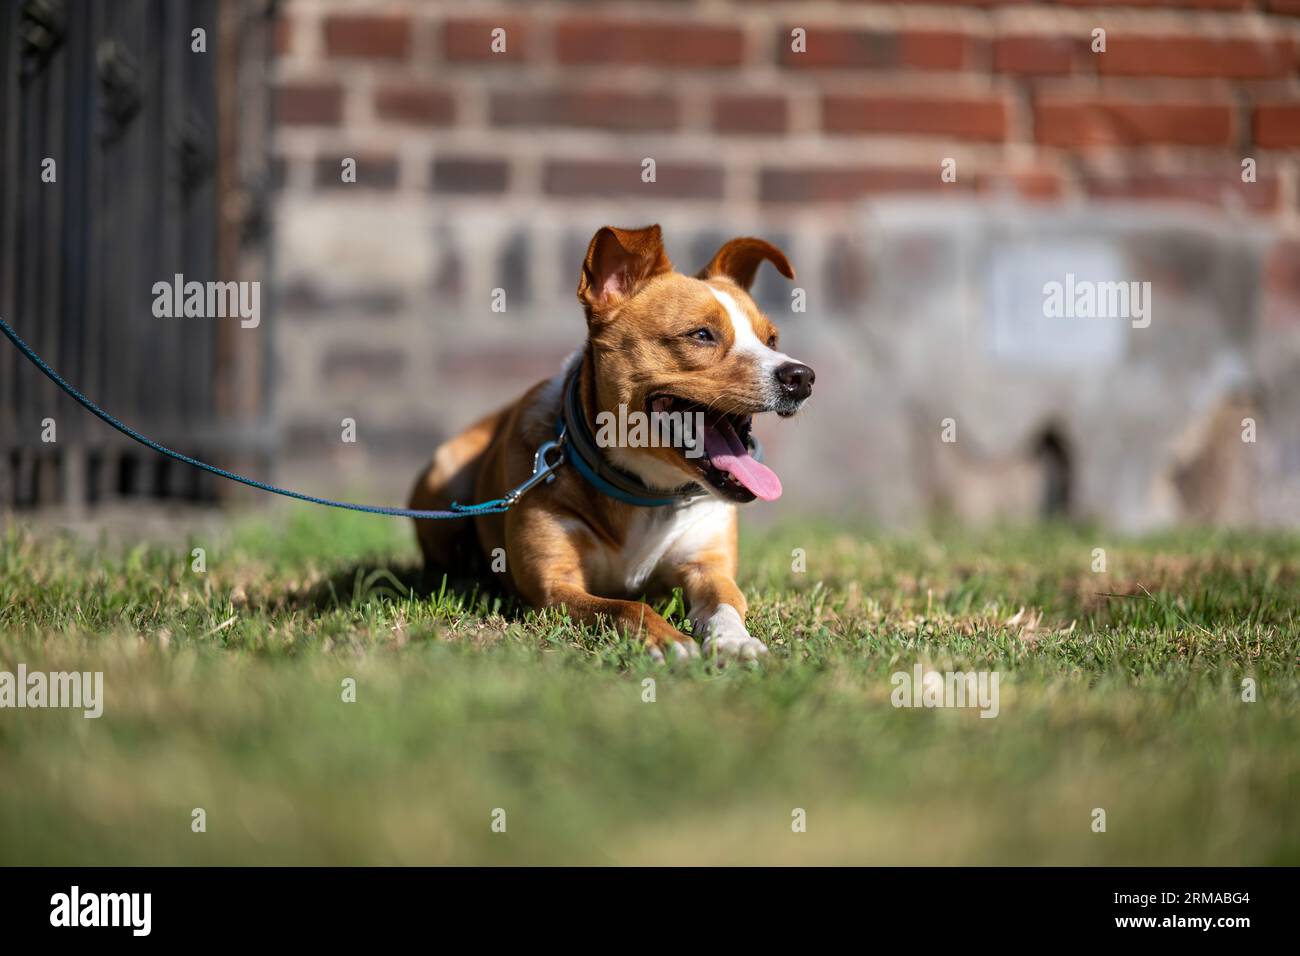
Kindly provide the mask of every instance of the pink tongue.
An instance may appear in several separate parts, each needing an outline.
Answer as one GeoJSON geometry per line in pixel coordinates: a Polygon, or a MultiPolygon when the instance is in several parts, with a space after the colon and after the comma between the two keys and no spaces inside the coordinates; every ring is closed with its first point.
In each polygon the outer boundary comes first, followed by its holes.
{"type": "Polygon", "coordinates": [[[712,465],[732,476],[757,497],[769,501],[778,499],[782,493],[781,483],[776,473],[752,457],[730,423],[724,419],[714,426],[705,428],[705,450],[712,465]]]}

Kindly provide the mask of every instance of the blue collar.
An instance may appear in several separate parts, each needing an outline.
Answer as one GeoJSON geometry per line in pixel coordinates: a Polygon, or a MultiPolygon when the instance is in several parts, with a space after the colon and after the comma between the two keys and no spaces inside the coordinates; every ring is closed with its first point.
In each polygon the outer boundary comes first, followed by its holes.
{"type": "Polygon", "coordinates": [[[697,484],[692,483],[679,491],[666,494],[647,487],[639,478],[613,466],[604,457],[591,434],[579,395],[579,366],[570,376],[564,387],[564,394],[556,429],[558,435],[562,436],[565,455],[583,478],[599,492],[620,502],[639,507],[661,507],[683,504],[708,493],[697,484]]]}

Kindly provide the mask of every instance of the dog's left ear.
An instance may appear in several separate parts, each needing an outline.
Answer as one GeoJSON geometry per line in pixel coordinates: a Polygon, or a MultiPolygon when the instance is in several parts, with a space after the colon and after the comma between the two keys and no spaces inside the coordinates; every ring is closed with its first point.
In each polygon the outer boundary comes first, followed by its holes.
{"type": "Polygon", "coordinates": [[[706,279],[717,276],[726,276],[747,291],[752,285],[759,265],[765,260],[771,262],[778,271],[788,279],[794,280],[795,273],[785,256],[778,248],[762,239],[750,237],[732,239],[720,248],[707,266],[698,272],[695,278],[706,279]]]}

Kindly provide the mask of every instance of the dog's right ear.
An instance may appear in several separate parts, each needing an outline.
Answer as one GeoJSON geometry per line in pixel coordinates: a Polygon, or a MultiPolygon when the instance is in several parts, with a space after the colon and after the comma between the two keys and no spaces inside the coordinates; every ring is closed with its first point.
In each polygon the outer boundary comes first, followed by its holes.
{"type": "Polygon", "coordinates": [[[596,233],[589,244],[580,278],[577,294],[589,317],[614,305],[630,296],[642,283],[655,276],[672,271],[673,267],[664,250],[660,227],[654,225],[643,228],[627,230],[606,226],[596,233]]]}
{"type": "Polygon", "coordinates": [[[696,274],[696,278],[707,279],[717,276],[726,276],[747,291],[751,288],[758,269],[763,261],[769,261],[785,278],[793,280],[795,276],[794,270],[781,250],[765,240],[751,237],[741,237],[729,241],[722,246],[708,264],[696,274]]]}

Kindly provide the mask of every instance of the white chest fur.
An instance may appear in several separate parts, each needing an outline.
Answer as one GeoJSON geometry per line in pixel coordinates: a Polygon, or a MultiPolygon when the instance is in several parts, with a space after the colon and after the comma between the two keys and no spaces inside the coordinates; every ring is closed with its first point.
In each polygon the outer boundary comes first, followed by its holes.
{"type": "Polygon", "coordinates": [[[624,543],[620,549],[601,546],[593,557],[593,585],[601,592],[619,591],[629,595],[636,595],[644,591],[660,569],[689,559],[691,555],[722,540],[733,519],[734,505],[706,496],[680,508],[638,508],[628,527],[624,543]]]}

